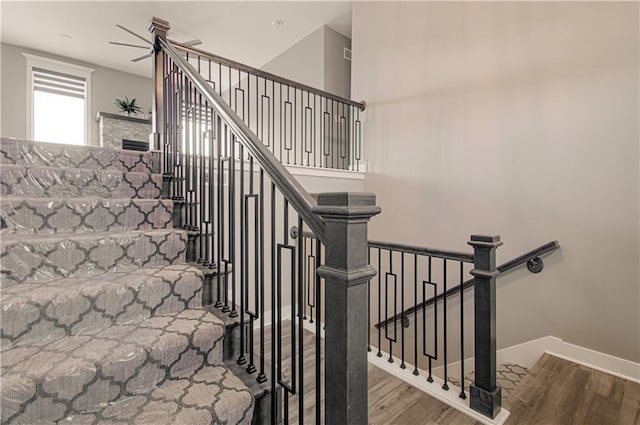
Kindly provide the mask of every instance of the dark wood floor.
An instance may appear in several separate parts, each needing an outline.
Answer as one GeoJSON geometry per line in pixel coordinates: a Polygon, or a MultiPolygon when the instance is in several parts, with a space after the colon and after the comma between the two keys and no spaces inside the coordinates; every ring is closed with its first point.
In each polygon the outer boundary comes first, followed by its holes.
{"type": "MultiPolygon", "coordinates": [[[[511,398],[504,401],[504,407],[512,412],[505,425],[640,425],[640,385],[545,354],[535,365],[511,398]]],[[[382,425],[477,425],[481,424],[397,378],[371,365],[368,370],[369,398],[369,424],[382,425]]],[[[305,424],[315,424],[314,341],[315,336],[306,331],[304,337],[305,356],[304,366],[305,424]]],[[[299,418],[297,396],[289,396],[289,424],[297,424],[299,418]]],[[[285,356],[283,363],[284,373],[288,376],[290,357],[285,356]]],[[[285,347],[290,343],[290,336],[285,330],[282,343],[285,347]]]]}
{"type": "Polygon", "coordinates": [[[640,425],[640,384],[635,383],[549,355],[545,354],[530,371],[529,376],[524,380],[516,394],[512,399],[509,408],[511,414],[505,425],[640,425]]]}

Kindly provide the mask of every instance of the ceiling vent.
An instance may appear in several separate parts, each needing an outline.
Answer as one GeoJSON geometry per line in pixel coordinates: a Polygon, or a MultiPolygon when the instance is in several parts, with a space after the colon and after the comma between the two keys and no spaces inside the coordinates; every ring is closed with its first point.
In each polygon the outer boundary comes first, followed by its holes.
{"type": "Polygon", "coordinates": [[[352,57],[352,52],[350,48],[344,47],[343,55],[345,60],[351,61],[352,57]]]}

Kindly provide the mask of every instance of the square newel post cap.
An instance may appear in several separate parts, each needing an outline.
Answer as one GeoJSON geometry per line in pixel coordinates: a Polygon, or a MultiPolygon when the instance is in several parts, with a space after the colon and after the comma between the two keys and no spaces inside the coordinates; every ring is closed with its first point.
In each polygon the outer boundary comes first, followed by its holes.
{"type": "Polygon", "coordinates": [[[501,237],[497,235],[492,236],[476,235],[471,235],[470,241],[467,243],[471,246],[479,248],[483,247],[488,248],[496,248],[502,245],[501,237]]]}
{"type": "Polygon", "coordinates": [[[153,17],[149,29],[150,32],[160,37],[166,38],[168,31],[171,29],[170,24],[168,21],[155,17],[153,17]]]}
{"type": "Polygon", "coordinates": [[[347,218],[352,219],[354,218],[367,219],[381,212],[381,208],[375,205],[375,194],[371,193],[349,192],[333,192],[329,193],[319,193],[317,200],[317,206],[311,210],[324,218],[347,218]]]}

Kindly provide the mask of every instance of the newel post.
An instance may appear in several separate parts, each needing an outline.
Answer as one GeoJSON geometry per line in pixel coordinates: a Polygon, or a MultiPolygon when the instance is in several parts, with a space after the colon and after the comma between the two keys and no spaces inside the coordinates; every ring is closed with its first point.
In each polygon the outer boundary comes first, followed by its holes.
{"type": "Polygon", "coordinates": [[[375,205],[375,195],[363,193],[321,193],[318,198],[318,205],[313,211],[322,217],[325,223],[325,265],[318,268],[318,274],[325,279],[325,297],[326,301],[325,324],[325,353],[326,379],[325,398],[326,424],[364,425],[368,423],[367,368],[367,337],[368,333],[367,288],[368,281],[377,273],[368,261],[368,249],[367,226],[369,219],[381,211],[380,207],[375,205]]]}
{"type": "Polygon", "coordinates": [[[165,60],[164,53],[158,44],[158,37],[166,40],[168,31],[170,30],[170,26],[169,22],[156,17],[153,17],[149,30],[153,36],[154,49],[153,58],[153,80],[154,88],[152,100],[152,132],[149,139],[149,145],[151,149],[161,150],[165,135],[164,134],[165,125],[164,118],[164,66],[165,60]]]}
{"type": "Polygon", "coordinates": [[[475,381],[470,389],[470,407],[488,417],[495,418],[501,409],[501,388],[496,385],[496,278],[499,273],[496,267],[496,250],[502,243],[499,236],[482,236],[472,235],[469,243],[474,249],[474,268],[471,272],[475,279],[474,289],[475,313],[475,381]]]}

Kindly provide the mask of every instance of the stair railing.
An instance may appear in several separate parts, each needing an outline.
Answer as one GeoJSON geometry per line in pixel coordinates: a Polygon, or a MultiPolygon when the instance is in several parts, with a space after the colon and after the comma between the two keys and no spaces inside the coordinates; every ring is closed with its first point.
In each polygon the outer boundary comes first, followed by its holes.
{"type": "MultiPolygon", "coordinates": [[[[558,241],[551,241],[517,257],[504,263],[497,267],[500,277],[524,265],[533,273],[539,273],[544,268],[544,263],[542,257],[560,248],[558,241]]],[[[453,297],[458,295],[468,289],[473,288],[475,280],[472,278],[465,281],[461,289],[459,285],[448,289],[445,293],[441,293],[424,301],[410,307],[395,315],[375,324],[376,329],[382,327],[395,320],[401,320],[406,321],[413,315],[419,312],[423,309],[435,303],[443,301],[447,297],[453,297]]],[[[409,247],[405,245],[385,242],[369,241],[370,247],[399,249],[409,253],[414,252],[434,251],[429,248],[409,247]]]]}
{"type": "MultiPolygon", "coordinates": [[[[369,262],[378,271],[377,276],[370,281],[368,291],[368,350],[380,358],[385,357],[389,363],[399,362],[399,369],[410,369],[413,375],[420,376],[422,369],[427,382],[440,385],[442,390],[449,391],[451,382],[461,389],[458,395],[463,401],[468,399],[470,408],[494,419],[501,409],[501,392],[496,382],[496,289],[495,278],[525,263],[534,274],[542,269],[541,257],[559,248],[558,241],[549,242],[496,268],[495,261],[495,249],[502,244],[499,237],[471,236],[469,243],[475,250],[471,253],[376,241],[368,241],[369,262]],[[467,388],[465,381],[465,360],[468,353],[465,347],[468,342],[473,342],[474,370],[474,382],[467,388]],[[456,355],[457,370],[451,371],[451,353],[456,355]],[[412,315],[419,317],[410,320],[412,315]]],[[[316,282],[312,276],[304,283],[306,319],[316,324],[325,320],[317,307],[320,300],[315,296],[316,282]]],[[[292,228],[292,235],[302,240],[303,250],[312,264],[323,253],[314,249],[315,235],[309,231],[299,232],[298,228],[292,228]]]]}
{"type": "Polygon", "coordinates": [[[205,80],[258,137],[274,156],[286,165],[358,171],[362,169],[363,150],[360,114],[365,108],[365,103],[353,101],[276,75],[193,47],[171,41],[172,46],[182,54],[185,61],[189,63],[202,75],[205,80]]]}
{"type": "MultiPolygon", "coordinates": [[[[348,193],[322,193],[315,201],[291,175],[266,144],[261,141],[239,113],[223,99],[219,87],[206,79],[188,61],[184,50],[179,50],[167,38],[169,22],[154,17],[150,27],[154,40],[154,105],[152,143],[159,151],[161,171],[165,178],[165,194],[174,200],[174,225],[186,229],[189,235],[188,259],[197,263],[205,274],[212,309],[239,323],[238,346],[233,348],[236,365],[269,392],[269,396],[256,406],[254,417],[273,424],[297,422],[367,424],[367,361],[366,342],[367,322],[360,319],[366,312],[366,283],[376,272],[366,261],[367,220],[380,211],[372,194],[348,193]],[[305,333],[303,287],[304,273],[311,273],[317,281],[317,296],[333,300],[321,309],[327,329],[316,328],[316,336],[309,339],[305,333]],[[290,223],[311,230],[316,234],[315,249],[325,253],[309,268],[305,266],[302,246],[289,235],[290,223]]],[[[285,135],[272,133],[278,139],[285,135]]],[[[292,141],[299,136],[291,133],[292,141]]]]}

